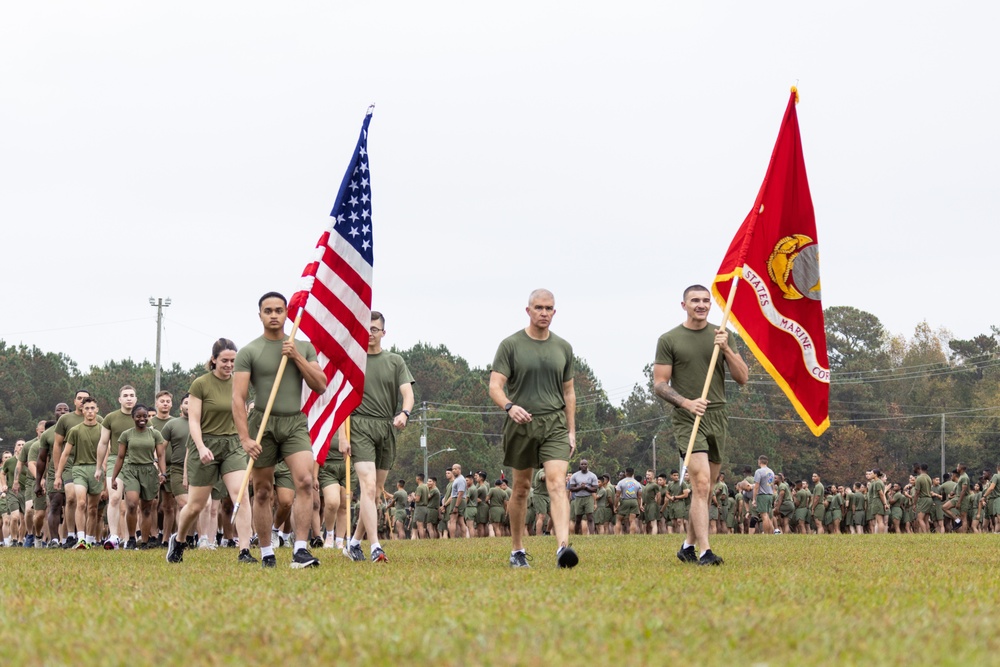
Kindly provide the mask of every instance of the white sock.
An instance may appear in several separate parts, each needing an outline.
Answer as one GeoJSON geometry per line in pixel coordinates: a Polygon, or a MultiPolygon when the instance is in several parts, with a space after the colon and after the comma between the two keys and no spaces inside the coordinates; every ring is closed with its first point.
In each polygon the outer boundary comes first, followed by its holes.
{"type": "Polygon", "coordinates": [[[690,545],[686,540],[683,543],[682,549],[686,550],[687,549],[693,546],[694,545],[690,545]]]}
{"type": "Polygon", "coordinates": [[[86,537],[84,531],[77,531],[77,538],[78,542],[82,542],[85,541],[86,537]]]}
{"type": "Polygon", "coordinates": [[[279,532],[279,536],[287,543],[291,537],[291,533],[281,532],[279,532]]]}
{"type": "Polygon", "coordinates": [[[95,540],[96,541],[94,536],[89,536],[89,535],[85,537],[87,543],[91,545],[95,544],[95,540]]]}
{"type": "Polygon", "coordinates": [[[266,547],[261,547],[261,557],[274,556],[274,546],[268,546],[266,547]]]}
{"type": "Polygon", "coordinates": [[[341,549],[343,548],[344,544],[344,538],[342,538],[338,537],[337,539],[336,537],[336,548],[341,549]]]}
{"type": "Polygon", "coordinates": [[[109,539],[113,542],[116,543],[120,542],[118,535],[114,534],[112,534],[109,539]]]}
{"type": "Polygon", "coordinates": [[[522,549],[512,550],[511,554],[512,556],[517,554],[518,553],[525,553],[525,551],[522,547],[522,549]]]}
{"type": "Polygon", "coordinates": [[[303,550],[307,549],[307,542],[305,541],[295,540],[293,547],[293,552],[297,552],[301,549],[303,550]]]}
{"type": "Polygon", "coordinates": [[[703,557],[708,550],[704,550],[699,554],[699,558],[703,557]]]}
{"type": "Polygon", "coordinates": [[[360,546],[361,542],[357,539],[353,537],[352,536],[349,543],[351,547],[353,547],[360,546]]]}
{"type": "Polygon", "coordinates": [[[376,541],[371,543],[371,551],[373,552],[377,549],[381,548],[379,542],[376,541]]]}

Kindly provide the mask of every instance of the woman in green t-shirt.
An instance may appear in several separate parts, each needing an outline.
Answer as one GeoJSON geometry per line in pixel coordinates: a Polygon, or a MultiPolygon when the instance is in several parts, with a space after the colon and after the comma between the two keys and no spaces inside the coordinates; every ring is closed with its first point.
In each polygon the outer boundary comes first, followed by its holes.
{"type": "MultiPolygon", "coordinates": [[[[195,379],[189,390],[189,431],[188,452],[185,462],[185,476],[188,486],[188,500],[179,517],[177,531],[171,538],[168,546],[167,561],[173,563],[181,562],[188,532],[192,530],[201,512],[211,500],[213,487],[221,479],[234,502],[239,493],[248,460],[238,437],[232,413],[232,382],[237,348],[230,339],[220,338],[213,344],[212,355],[206,366],[209,372],[195,379]]],[[[258,563],[250,553],[249,546],[252,535],[249,503],[242,503],[235,518],[240,550],[237,560],[242,563],[258,563]]]]}
{"type": "Polygon", "coordinates": [[[153,526],[153,504],[157,497],[160,483],[167,481],[166,468],[165,441],[159,432],[149,426],[149,409],[141,403],[132,407],[131,415],[135,426],[123,432],[118,439],[119,449],[112,477],[112,490],[118,490],[119,472],[125,488],[126,518],[128,537],[125,548],[133,550],[137,548],[135,539],[138,509],[142,514],[142,549],[148,548],[153,526]]]}

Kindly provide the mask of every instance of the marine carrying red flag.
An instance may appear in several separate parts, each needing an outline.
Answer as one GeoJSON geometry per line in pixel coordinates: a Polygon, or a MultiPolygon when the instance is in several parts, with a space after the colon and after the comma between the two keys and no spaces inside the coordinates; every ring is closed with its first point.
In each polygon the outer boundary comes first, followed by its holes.
{"type": "Polygon", "coordinates": [[[749,348],[785,393],[800,416],[815,436],[820,436],[829,426],[829,389],[830,375],[820,288],[819,249],[814,213],[806,175],[796,111],[797,91],[793,88],[766,174],[754,205],[731,243],[712,286],[716,301],[724,308],[729,291],[727,283],[740,276],[732,302],[731,317],[749,348]]]}

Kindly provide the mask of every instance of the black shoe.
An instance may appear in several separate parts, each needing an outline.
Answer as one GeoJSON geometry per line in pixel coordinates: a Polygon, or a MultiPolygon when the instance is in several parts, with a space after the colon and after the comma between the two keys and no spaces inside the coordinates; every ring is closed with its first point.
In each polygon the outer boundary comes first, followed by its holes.
{"type": "Polygon", "coordinates": [[[183,561],[183,552],[187,546],[185,542],[178,541],[176,538],[176,534],[170,536],[167,546],[166,562],[171,563],[179,563],[183,561]]]}
{"type": "Polygon", "coordinates": [[[320,563],[307,549],[302,548],[296,551],[293,556],[293,561],[291,564],[292,569],[301,569],[314,567],[318,567],[320,563]]]}
{"type": "Polygon", "coordinates": [[[366,560],[360,545],[351,545],[348,543],[344,548],[342,552],[348,558],[353,561],[362,562],[366,560]]]}
{"type": "Polygon", "coordinates": [[[124,548],[126,550],[137,550],[136,538],[130,537],[127,542],[124,548]]]}
{"type": "Polygon", "coordinates": [[[557,564],[559,568],[571,568],[577,565],[579,561],[579,558],[571,546],[560,547],[557,553],[557,564]]]}
{"type": "Polygon", "coordinates": [[[320,536],[314,536],[310,541],[309,546],[312,548],[323,548],[323,538],[320,536]]]}
{"type": "Polygon", "coordinates": [[[257,535],[256,534],[251,537],[249,545],[251,547],[255,547],[259,546],[259,540],[257,535]]]}
{"type": "Polygon", "coordinates": [[[197,540],[195,534],[187,535],[186,542],[186,546],[190,548],[195,548],[197,545],[197,540]]]}
{"type": "Polygon", "coordinates": [[[698,561],[698,564],[702,566],[718,566],[724,563],[723,559],[717,556],[709,549],[702,555],[698,561]]]}
{"type": "Polygon", "coordinates": [[[377,547],[371,551],[371,559],[372,563],[389,563],[388,559],[384,551],[381,547],[377,547]]]}
{"type": "Polygon", "coordinates": [[[689,546],[685,548],[679,550],[676,555],[679,560],[684,563],[698,563],[699,560],[694,546],[689,546]]]}
{"type": "Polygon", "coordinates": [[[249,549],[244,549],[239,552],[238,561],[240,563],[255,564],[259,561],[251,555],[249,549]]]}
{"type": "Polygon", "coordinates": [[[72,549],[76,545],[78,540],[77,540],[76,536],[68,535],[66,542],[62,546],[63,549],[72,549]]]}
{"type": "Polygon", "coordinates": [[[276,558],[273,554],[268,556],[262,556],[261,563],[262,568],[276,568],[276,558]]]}
{"type": "Polygon", "coordinates": [[[54,539],[50,540],[47,546],[48,549],[57,549],[61,547],[60,543],[57,539],[54,539]]]}
{"type": "Polygon", "coordinates": [[[153,548],[153,545],[149,542],[143,542],[138,545],[138,550],[147,550],[153,548]]]}
{"type": "Polygon", "coordinates": [[[521,550],[511,554],[510,559],[510,567],[515,568],[530,568],[530,564],[528,562],[529,558],[525,551],[521,550]]]}
{"type": "Polygon", "coordinates": [[[153,536],[148,542],[144,543],[147,546],[143,548],[151,549],[160,548],[161,546],[161,540],[153,536]]]}

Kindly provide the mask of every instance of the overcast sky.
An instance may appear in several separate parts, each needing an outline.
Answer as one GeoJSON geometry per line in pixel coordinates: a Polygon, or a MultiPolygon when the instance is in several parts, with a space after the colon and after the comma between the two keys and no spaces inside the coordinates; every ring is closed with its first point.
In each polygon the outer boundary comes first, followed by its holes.
{"type": "Polygon", "coordinates": [[[0,339],[66,353],[84,368],[113,359],[154,357],[156,325],[148,297],[172,297],[164,324],[163,363],[189,367],[207,357],[213,340],[224,335],[243,345],[260,333],[256,299],[267,290],[293,291],[327,218],[369,103],[376,103],[369,136],[375,251],[373,307],[387,314],[387,345],[442,344],[478,367],[490,363],[499,340],[526,324],[526,295],[538,286],[555,292],[558,313],[552,326],[591,364],[615,403],[623,399],[653,356],[657,335],[681,321],[680,292],[688,283],[709,282],[759,189],[792,83],[800,88],[799,120],[821,244],[824,306],[848,305],[872,312],[894,333],[910,334],[922,319],[966,339],[1000,322],[993,305],[1000,169],[997,8],[994,4],[909,2],[521,3],[8,2],[0,14],[0,274],[9,301],[0,319],[0,339]]]}

